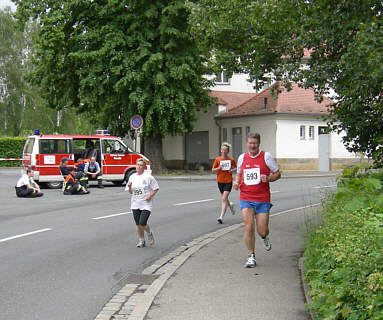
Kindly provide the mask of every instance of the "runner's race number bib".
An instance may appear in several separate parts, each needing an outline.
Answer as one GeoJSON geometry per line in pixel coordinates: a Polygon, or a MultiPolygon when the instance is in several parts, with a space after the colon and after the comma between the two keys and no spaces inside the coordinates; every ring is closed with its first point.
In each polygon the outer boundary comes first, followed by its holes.
{"type": "Polygon", "coordinates": [[[229,160],[221,160],[220,162],[221,170],[224,171],[229,171],[231,168],[231,161],[229,160]]]}
{"type": "Polygon", "coordinates": [[[132,198],[138,200],[145,199],[146,197],[145,191],[143,187],[134,187],[136,188],[132,188],[132,198]]]}
{"type": "Polygon", "coordinates": [[[244,169],[244,184],[247,185],[256,185],[260,183],[261,182],[260,175],[260,168],[252,168],[250,169],[244,169]]]}

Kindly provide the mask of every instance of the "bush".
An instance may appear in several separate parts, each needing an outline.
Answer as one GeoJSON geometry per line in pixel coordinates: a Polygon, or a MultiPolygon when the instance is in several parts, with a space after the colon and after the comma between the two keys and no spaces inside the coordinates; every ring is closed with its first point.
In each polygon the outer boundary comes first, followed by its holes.
{"type": "Polygon", "coordinates": [[[383,319],[383,213],[382,171],[375,174],[369,173],[362,175],[358,173],[358,169],[351,169],[344,172],[338,183],[338,190],[333,198],[324,205],[322,214],[323,218],[321,225],[309,234],[308,243],[304,254],[305,260],[305,276],[311,288],[310,293],[312,301],[309,306],[314,312],[318,319],[362,319],[383,319]]]}
{"type": "MultiPolygon", "coordinates": [[[[26,139],[25,137],[2,137],[4,138],[0,138],[0,158],[21,158],[23,149],[26,139]]],[[[21,166],[21,161],[0,161],[0,167],[17,167],[21,166]]]]}

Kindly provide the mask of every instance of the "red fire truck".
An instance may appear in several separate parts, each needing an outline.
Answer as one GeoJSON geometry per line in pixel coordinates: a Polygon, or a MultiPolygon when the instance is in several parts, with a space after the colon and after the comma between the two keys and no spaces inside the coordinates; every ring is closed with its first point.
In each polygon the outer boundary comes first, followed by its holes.
{"type": "Polygon", "coordinates": [[[135,166],[137,158],[144,158],[146,162],[146,170],[150,170],[150,161],[144,156],[131,150],[121,139],[115,136],[110,136],[106,130],[97,130],[97,134],[93,135],[48,135],[40,134],[37,129],[34,135],[28,137],[24,146],[22,162],[23,168],[30,167],[35,171],[34,180],[42,183],[46,183],[49,188],[58,188],[62,185],[63,178],[60,172],[59,167],[61,159],[65,157],[69,159],[68,165],[73,166],[80,159],[88,159],[92,156],[96,157],[96,161],[100,164],[102,171],[104,181],[111,181],[117,185],[121,185],[129,179],[130,175],[135,172],[135,166]]]}

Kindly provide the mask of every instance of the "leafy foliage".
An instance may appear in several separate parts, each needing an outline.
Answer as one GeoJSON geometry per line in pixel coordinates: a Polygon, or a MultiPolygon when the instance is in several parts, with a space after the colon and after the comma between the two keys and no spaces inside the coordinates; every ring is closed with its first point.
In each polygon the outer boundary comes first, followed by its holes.
{"type": "MultiPolygon", "coordinates": [[[[21,137],[7,137],[3,138],[0,138],[0,158],[21,158],[23,149],[26,139],[27,138],[21,137]]],[[[0,161],[0,167],[16,167],[21,165],[21,161],[0,161]]]]}
{"type": "Polygon", "coordinates": [[[310,294],[312,298],[311,306],[319,319],[366,319],[377,320],[383,318],[383,199],[383,170],[376,174],[369,173],[361,175],[357,169],[347,169],[339,181],[339,187],[334,199],[326,204],[323,209],[324,216],[322,225],[310,234],[308,244],[304,254],[305,258],[306,276],[311,288],[310,294]]]}
{"type": "MultiPolygon", "coordinates": [[[[124,135],[130,131],[130,118],[137,113],[144,118],[143,134],[149,139],[157,142],[162,136],[181,134],[191,130],[196,108],[206,108],[210,101],[206,89],[209,83],[202,76],[207,73],[203,56],[190,35],[187,21],[189,13],[183,0],[161,1],[140,1],[126,0],[122,1],[30,0],[17,0],[17,18],[24,24],[31,18],[39,20],[41,27],[40,36],[37,42],[34,58],[35,69],[30,79],[42,88],[44,97],[52,107],[59,108],[70,106],[77,108],[78,112],[86,112],[91,115],[96,123],[101,123],[115,134],[124,135]]],[[[154,161],[161,161],[162,150],[154,161]]]]}
{"type": "Polygon", "coordinates": [[[58,113],[57,111],[47,107],[45,101],[41,98],[39,90],[36,86],[32,86],[25,81],[24,75],[30,71],[32,67],[28,59],[32,52],[33,48],[33,44],[39,31],[39,26],[33,22],[27,22],[24,33],[18,30],[16,22],[9,10],[0,11],[0,135],[11,136],[26,135],[36,128],[40,128],[41,132],[48,133],[60,132],[63,133],[76,131],[77,124],[74,119],[86,126],[88,122],[85,117],[76,117],[73,110],[66,108],[58,113]],[[60,121],[56,118],[60,116],[60,121]]]}
{"type": "Polygon", "coordinates": [[[201,41],[201,46],[211,48],[211,57],[217,69],[224,67],[229,72],[248,72],[259,88],[271,81],[282,80],[288,89],[290,81],[300,82],[304,87],[315,89],[319,101],[324,94],[331,94],[336,103],[330,107],[329,123],[333,130],[344,131],[348,134],[342,139],[349,151],[365,153],[373,157],[377,166],[383,164],[383,29],[383,2],[375,0],[340,1],[324,0],[309,1],[303,0],[286,0],[282,2],[277,0],[203,0],[196,2],[189,2],[192,12],[191,21],[194,33],[201,41]],[[306,59],[305,52],[310,52],[310,59],[306,59]]]}

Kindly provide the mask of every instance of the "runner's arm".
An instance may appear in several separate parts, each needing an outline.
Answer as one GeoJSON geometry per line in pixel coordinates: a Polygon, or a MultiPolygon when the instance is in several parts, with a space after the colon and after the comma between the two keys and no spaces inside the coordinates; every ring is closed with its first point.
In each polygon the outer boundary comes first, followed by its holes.
{"type": "Polygon", "coordinates": [[[160,189],[156,189],[154,190],[146,197],[146,201],[150,201],[159,190],[160,189]]]}
{"type": "Polygon", "coordinates": [[[217,173],[221,168],[218,161],[216,160],[215,160],[213,165],[212,172],[213,173],[217,173]]]}
{"type": "Polygon", "coordinates": [[[281,175],[280,171],[279,170],[274,172],[269,176],[267,178],[267,182],[273,182],[279,179],[280,179],[281,175]]]}
{"type": "Polygon", "coordinates": [[[281,175],[279,168],[275,160],[268,151],[265,154],[265,160],[266,164],[269,168],[271,170],[272,174],[267,177],[266,178],[267,182],[273,182],[279,179],[280,179],[281,175]]]}

